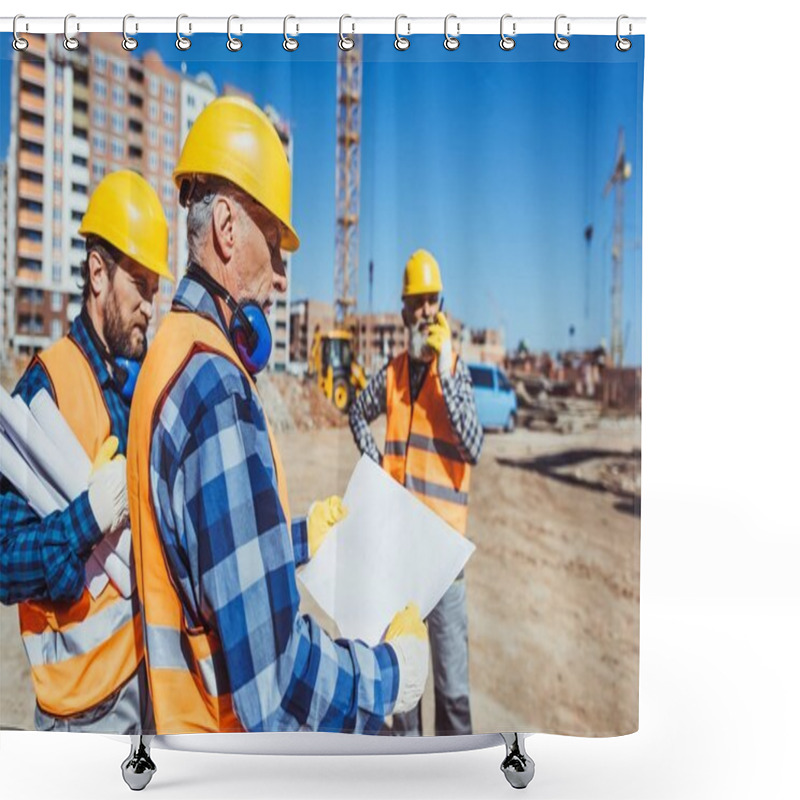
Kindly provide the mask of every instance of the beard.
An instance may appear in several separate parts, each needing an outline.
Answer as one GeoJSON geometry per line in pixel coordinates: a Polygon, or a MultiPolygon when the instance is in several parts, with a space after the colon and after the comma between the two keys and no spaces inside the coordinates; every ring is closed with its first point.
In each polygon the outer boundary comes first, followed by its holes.
{"type": "Polygon", "coordinates": [[[145,353],[146,341],[146,335],[143,335],[141,341],[135,336],[138,326],[132,320],[126,327],[116,297],[112,291],[106,306],[103,325],[103,335],[111,355],[115,357],[122,357],[139,361],[145,353]]]}
{"type": "Polygon", "coordinates": [[[431,361],[434,355],[433,351],[426,344],[428,336],[427,326],[432,324],[433,320],[422,320],[415,325],[408,326],[409,330],[409,355],[413,360],[422,361],[431,361]]]}

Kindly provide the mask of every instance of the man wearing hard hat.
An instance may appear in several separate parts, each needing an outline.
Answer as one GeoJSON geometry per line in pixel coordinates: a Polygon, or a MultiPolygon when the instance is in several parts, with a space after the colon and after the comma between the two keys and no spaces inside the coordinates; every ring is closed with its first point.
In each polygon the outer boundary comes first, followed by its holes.
{"type": "Polygon", "coordinates": [[[172,279],[168,269],[168,225],[158,196],[142,177],[128,170],[107,174],[93,192],[78,232],[86,239],[86,259],[82,266],[83,304],[66,337],[35,356],[13,392],[28,404],[42,388],[50,394],[94,466],[87,489],[63,510],[40,519],[5,478],[0,495],[1,557],[0,598],[4,604],[18,603],[22,640],[29,660],[36,696],[35,726],[39,730],[85,731],[124,734],[149,732],[152,723],[143,656],[139,602],[132,574],[117,582],[100,573],[89,579],[86,566],[95,546],[105,537],[117,547],[122,564],[129,564],[130,536],[122,534],[128,520],[125,453],[132,391],[146,348],[146,335],[160,278],[172,279]]]}
{"type": "Polygon", "coordinates": [[[174,176],[187,215],[189,266],[149,352],[133,400],[128,468],[134,553],[145,618],[145,652],[157,733],[311,730],[376,733],[392,711],[412,709],[421,696],[427,675],[428,636],[415,606],[397,614],[380,644],[372,648],[359,641],[332,640],[310,616],[300,614],[295,569],[313,556],[330,527],[346,513],[338,496],[313,504],[307,517],[292,522],[283,467],[255,381],[270,357],[271,337],[267,316],[276,293],[286,292],[287,280],[281,250],[297,250],[300,242],[290,222],[291,172],[280,139],[265,113],[244,98],[224,97],[212,101],[198,116],[188,134],[174,176]]]}
{"type": "MultiPolygon", "coordinates": [[[[442,307],[442,281],[438,263],[429,251],[417,250],[408,260],[403,277],[402,316],[409,337],[409,348],[394,358],[375,375],[351,407],[350,424],[357,446],[462,535],[466,534],[470,469],[479,459],[484,434],[478,419],[470,374],[464,362],[453,354],[450,329],[442,307]],[[383,456],[379,451],[368,424],[382,414],[387,414],[386,438],[383,456]]],[[[472,734],[469,694],[467,619],[464,576],[462,572],[427,618],[433,664],[435,697],[435,731],[437,735],[472,734]]],[[[393,731],[408,735],[422,735],[421,711],[419,705],[410,712],[393,717],[393,731]]]]}

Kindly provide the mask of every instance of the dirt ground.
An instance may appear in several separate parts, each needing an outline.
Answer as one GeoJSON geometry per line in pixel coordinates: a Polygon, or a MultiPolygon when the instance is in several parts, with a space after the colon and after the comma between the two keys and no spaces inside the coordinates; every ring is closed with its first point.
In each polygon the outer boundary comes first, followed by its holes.
{"type": "MultiPolygon", "coordinates": [[[[638,728],[640,424],[638,420],[601,421],[597,429],[567,434],[518,430],[512,434],[488,434],[480,462],[473,472],[468,533],[477,548],[466,569],[469,620],[471,700],[475,733],[520,730],[599,736],[627,733],[638,728]]],[[[344,491],[358,455],[348,428],[277,433],[287,475],[293,516],[305,513],[313,500],[344,491]]],[[[5,727],[32,729],[34,699],[26,661],[19,637],[16,608],[0,607],[0,724],[5,727]]],[[[423,702],[424,733],[433,733],[433,694],[430,680],[423,702]]],[[[335,634],[330,622],[305,595],[302,610],[312,612],[335,634]]],[[[378,443],[383,441],[382,425],[374,426],[378,443]]]]}

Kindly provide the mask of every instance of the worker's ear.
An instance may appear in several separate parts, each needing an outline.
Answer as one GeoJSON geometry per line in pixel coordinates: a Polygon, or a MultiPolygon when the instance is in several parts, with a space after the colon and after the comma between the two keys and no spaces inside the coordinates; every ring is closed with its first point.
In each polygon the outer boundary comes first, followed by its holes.
{"type": "Polygon", "coordinates": [[[87,279],[90,289],[90,294],[97,298],[104,299],[110,291],[111,287],[111,283],[106,265],[103,259],[96,250],[91,250],[87,257],[87,279]]]}
{"type": "Polygon", "coordinates": [[[219,193],[213,201],[212,217],[213,239],[215,249],[225,263],[229,261],[233,252],[235,220],[236,215],[232,199],[219,193]]]}

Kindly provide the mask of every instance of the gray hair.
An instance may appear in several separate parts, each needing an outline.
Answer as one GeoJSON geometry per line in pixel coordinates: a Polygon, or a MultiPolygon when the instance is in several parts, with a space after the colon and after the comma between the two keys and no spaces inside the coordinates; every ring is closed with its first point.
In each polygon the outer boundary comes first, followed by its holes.
{"type": "Polygon", "coordinates": [[[188,207],[187,225],[188,257],[190,261],[200,261],[200,256],[210,230],[214,202],[218,196],[225,196],[243,207],[248,195],[236,185],[222,178],[202,176],[198,178],[190,190],[190,195],[185,203],[188,207]]]}

